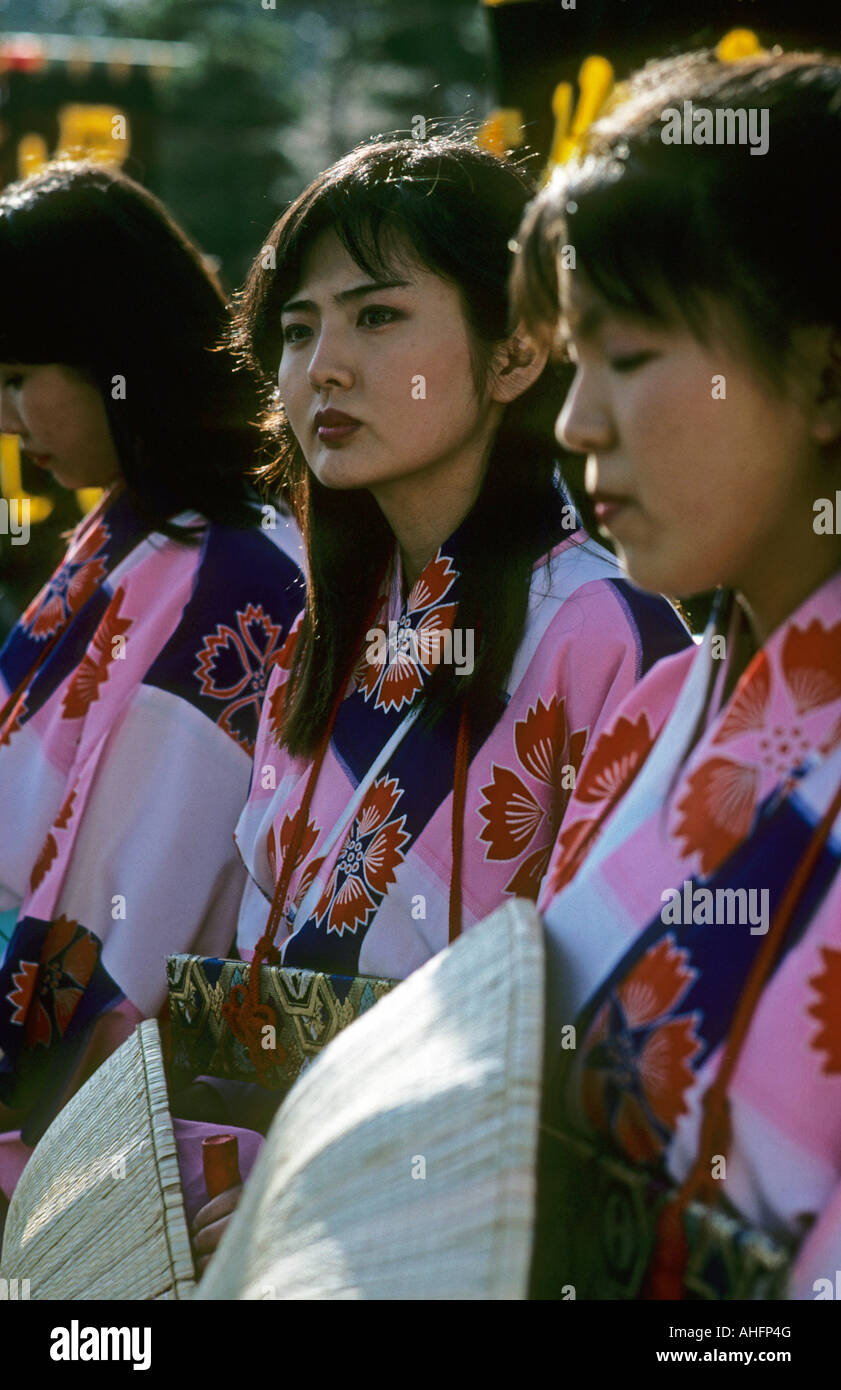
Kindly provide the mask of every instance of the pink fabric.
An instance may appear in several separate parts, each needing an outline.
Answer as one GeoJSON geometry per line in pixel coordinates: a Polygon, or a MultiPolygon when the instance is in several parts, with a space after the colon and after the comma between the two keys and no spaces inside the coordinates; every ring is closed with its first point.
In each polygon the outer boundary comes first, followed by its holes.
{"type": "MultiPolygon", "coordinates": [[[[538,902],[546,921],[556,996],[549,1027],[560,1057],[560,1029],[576,1023],[578,1038],[554,1100],[636,1163],[663,1162],[678,1182],[689,1172],[698,1150],[701,1101],[715,1074],[747,973],[812,835],[841,783],[841,579],[840,573],[814,593],[775,631],[741,677],[731,697],[722,703],[727,661],[717,661],[710,630],[700,651],[664,662],[631,694],[586,759],[538,902]],[[746,894],[741,917],[725,901],[726,892],[746,894]]],[[[752,1225],[795,1240],[816,1221],[791,1284],[792,1297],[811,1297],[814,1278],[832,1278],[841,1261],[841,816],[815,867],[777,964],[759,1000],[729,1090],[732,1136],[720,1192],[752,1225]]]]}
{"type": "Polygon", "coordinates": [[[26,1112],[37,1102],[49,1104],[62,1069],[61,1055],[87,1023],[117,1010],[136,1020],[157,1015],[166,999],[165,957],[172,952],[224,955],[230,951],[245,877],[231,837],[247,793],[259,715],[271,656],[283,643],[303,598],[303,579],[290,553],[292,532],[262,529],[256,506],[252,528],[225,527],[187,511],[173,520],[197,533],[197,545],[150,533],[127,493],[118,489],[82,521],[61,565],[19,620],[0,653],[0,707],[14,693],[0,736],[0,909],[15,908],[18,918],[0,966],[0,1096],[9,1107],[26,1112]]]}
{"type": "Polygon", "coordinates": [[[9,1201],[33,1150],[22,1142],[19,1130],[0,1133],[0,1191],[9,1201]]]}
{"type": "MultiPolygon", "coordinates": [[[[452,854],[453,772],[458,710],[451,710],[432,734],[414,724],[383,761],[375,756],[390,748],[435,664],[428,656],[428,634],[456,630],[460,575],[454,541],[441,547],[403,601],[398,558],[384,586],[375,632],[401,639],[388,658],[372,656],[367,633],[316,786],[288,898],[296,913],[289,936],[277,938],[286,965],[401,979],[447,945],[452,854]]],[[[557,545],[534,566],[526,625],[495,726],[474,734],[463,818],[462,923],[468,928],[513,896],[535,897],[586,748],[656,656],[690,642],[667,602],[640,595],[624,582],[614,558],[580,531],[557,545]]],[[[258,735],[250,795],[235,834],[251,882],[243,900],[237,935],[238,952],[248,960],[265,926],[269,905],[312,765],[291,755],[279,744],[281,708],[296,636],[294,629],[270,680],[258,735]]]]}

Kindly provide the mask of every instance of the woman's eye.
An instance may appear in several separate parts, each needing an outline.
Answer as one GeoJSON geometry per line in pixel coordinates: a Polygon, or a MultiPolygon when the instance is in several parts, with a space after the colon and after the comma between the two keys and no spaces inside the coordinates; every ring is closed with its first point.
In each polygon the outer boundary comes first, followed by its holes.
{"type": "Polygon", "coordinates": [[[654,358],[655,352],[642,350],[635,353],[609,358],[609,365],[612,370],[622,373],[629,373],[642,366],[654,358]]]}
{"type": "Polygon", "coordinates": [[[311,330],[305,324],[292,324],[286,326],[283,330],[283,343],[295,343],[303,340],[307,335],[311,334],[311,330]]]}
{"type": "Polygon", "coordinates": [[[357,321],[359,325],[371,327],[378,327],[403,317],[399,310],[385,306],[369,306],[362,310],[357,321]]]}

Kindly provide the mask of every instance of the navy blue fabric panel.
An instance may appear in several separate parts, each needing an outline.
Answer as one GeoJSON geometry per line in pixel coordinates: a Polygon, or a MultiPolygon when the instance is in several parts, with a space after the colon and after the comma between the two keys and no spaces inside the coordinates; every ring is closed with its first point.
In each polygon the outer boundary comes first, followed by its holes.
{"type": "Polygon", "coordinates": [[[673,655],[691,645],[691,637],[671,605],[662,596],[639,589],[626,579],[610,579],[609,583],[613,586],[632,626],[636,629],[639,637],[637,674],[640,679],[662,658],[673,655]]]}
{"type": "MultiPolygon", "coordinates": [[[[704,1051],[693,1065],[696,1071],[709,1053],[724,1042],[749,970],[765,937],[762,933],[752,934],[748,924],[682,922],[667,926],[659,913],[637,938],[632,947],[585,1008],[578,1022],[581,1029],[588,1028],[600,1006],[658,940],[667,935],[689,951],[689,965],[699,973],[680,1003],[680,1014],[700,1012],[704,1051]],[[726,959],[726,971],[720,965],[726,959]]],[[[781,903],[794,872],[816,829],[804,818],[790,798],[780,804],[774,792],[761,810],[754,833],[708,879],[694,878],[691,888],[724,889],[768,890],[769,923],[781,903]]],[[[825,845],[800,901],[775,964],[775,971],[802,936],[839,869],[839,856],[825,845]]],[[[668,885],[683,892],[683,883],[668,885]]]]}
{"type": "Polygon", "coordinates": [[[168,691],[190,702],[251,752],[256,736],[260,709],[268,677],[266,662],[282,645],[304,601],[304,580],[295,563],[258,529],[242,530],[213,525],[207,528],[193,591],[175,631],[145,676],[143,683],[168,691]]]}
{"type": "Polygon", "coordinates": [[[125,997],[101,963],[101,941],[79,924],[62,917],[53,922],[26,916],[18,922],[0,970],[0,1098],[12,1107],[28,1107],[48,1081],[58,1056],[95,1016],[119,1003],[125,997]]]}

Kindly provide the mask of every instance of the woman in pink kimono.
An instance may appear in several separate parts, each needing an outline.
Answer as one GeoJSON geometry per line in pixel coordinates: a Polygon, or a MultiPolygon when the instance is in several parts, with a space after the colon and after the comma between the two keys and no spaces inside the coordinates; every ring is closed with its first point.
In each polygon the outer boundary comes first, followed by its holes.
{"type": "MultiPolygon", "coordinates": [[[[611,554],[587,536],[559,479],[550,426],[558,388],[545,357],[508,319],[509,245],[533,187],[521,168],[460,139],[384,141],[355,150],[306,189],[269,235],[240,301],[237,345],[255,372],[278,383],[277,460],[267,475],[293,496],[305,535],[310,579],[307,606],[272,673],[257,743],[251,791],[235,835],[249,878],[236,934],[239,954],[341,974],[403,978],[510,896],[536,897],[584,751],[622,699],[658,658],[688,645],[688,633],[666,600],[641,594],[624,580],[611,554]]],[[[260,1064],[260,1023],[247,998],[229,1021],[260,1064]]]]}
{"type": "MultiPolygon", "coordinates": [[[[631,578],[646,589],[689,594],[721,586],[703,645],[662,663],[635,689],[589,747],[540,893],[552,960],[545,1120],[565,1153],[591,1154],[577,1198],[578,1252],[564,1208],[545,1196],[535,1286],[544,1294],[573,1285],[584,1296],[750,1296],[783,1287],[791,1298],[832,1297],[841,1251],[841,524],[841,281],[837,261],[838,187],[830,173],[841,149],[841,64],[796,54],[721,64],[704,55],[648,69],[592,133],[586,160],[564,171],[533,205],[522,230],[514,299],[533,328],[560,326],[577,371],[558,425],[567,446],[587,454],[586,486],[631,578]],[[735,109],[771,140],[761,159],[745,144],[673,143],[664,125],[686,103],[713,119],[735,109]],[[697,1204],[713,1206],[739,1227],[753,1228],[768,1260],[752,1267],[702,1255],[697,1204]],[[624,1160],[647,1204],[612,1197],[587,1225],[581,1213],[610,1161],[624,1160]],[[556,250],[573,241],[578,270],[556,270],[556,250]]],[[[546,1156],[545,1193],[560,1180],[546,1156]]]]}
{"type": "Polygon", "coordinates": [[[0,655],[0,906],[15,913],[0,972],[0,1183],[8,1196],[35,1141],[60,1105],[143,1018],[156,1015],[166,1000],[165,957],[171,951],[228,952],[244,878],[231,839],[246,791],[270,659],[282,646],[303,596],[295,526],[253,501],[245,476],[257,458],[256,397],[228,354],[211,352],[224,325],[224,297],[197,254],[153,197],[121,175],[94,166],[56,165],[0,196],[0,430],[18,435],[27,458],[69,488],[100,487],[105,495],[75,530],[60,566],[14,627],[0,655]]]}

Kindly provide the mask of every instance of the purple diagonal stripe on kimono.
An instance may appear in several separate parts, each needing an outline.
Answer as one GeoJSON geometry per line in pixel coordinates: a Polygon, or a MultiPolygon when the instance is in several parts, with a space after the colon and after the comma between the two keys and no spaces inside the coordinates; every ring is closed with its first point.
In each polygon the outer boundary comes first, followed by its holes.
{"type": "Polygon", "coordinates": [[[49,656],[19,699],[0,745],[0,911],[16,910],[18,925],[0,968],[0,1044],[5,1052],[1,1098],[17,1109],[44,1105],[68,1043],[91,1018],[102,1019],[110,1037],[159,1012],[166,999],[164,958],[170,951],[225,955],[230,949],[244,878],[231,835],[247,793],[253,743],[268,665],[286,638],[301,601],[297,534],[290,525],[262,532],[256,505],[253,528],[233,529],[185,512],[173,520],[202,533],[198,545],[146,533],[125,492],[109,494],[78,528],[63,565],[22,617],[0,657],[0,703],[19,685],[9,685],[28,648],[33,663],[51,639],[49,656]],[[58,963],[55,942],[75,967],[61,975],[60,996],[48,1030],[39,1000],[50,999],[58,963]],[[230,648],[241,660],[237,675],[220,674],[220,661],[230,648]]]}
{"type": "MultiPolygon", "coordinates": [[[[676,1182],[686,1176],[697,1151],[702,1098],[715,1074],[747,974],[806,849],[841,784],[841,575],[836,575],[808,598],[768,639],[725,700],[727,661],[715,661],[711,627],[700,650],[665,661],[630,695],[586,758],[538,901],[547,925],[552,1005],[548,1025],[550,1058],[556,1058],[549,1103],[634,1162],[663,1165],[676,1182]],[[562,1034],[569,1023],[577,1027],[576,1047],[565,1051],[562,1034]],[[677,703],[669,683],[681,674],[677,703]]],[[[810,1297],[818,1259],[841,1260],[836,1217],[841,1189],[841,820],[837,820],[801,894],[781,951],[756,1007],[728,1092],[732,1126],[724,1195],[746,1220],[776,1235],[797,1238],[815,1220],[792,1273],[791,1296],[810,1297]]]]}
{"type": "MultiPolygon", "coordinates": [[[[285,963],[333,972],[402,978],[447,944],[453,781],[459,710],[452,710],[431,730],[420,721],[403,727],[435,665],[427,656],[431,632],[449,636],[455,664],[466,655],[468,636],[458,634],[460,539],[457,531],[431,559],[404,601],[398,554],[386,578],[375,628],[383,634],[380,655],[365,635],[316,787],[300,854],[290,885],[291,933],[279,941],[285,963]]],[[[555,516],[545,552],[534,563],[525,628],[506,688],[485,727],[470,728],[461,901],[466,928],[513,895],[535,897],[570,794],[569,788],[588,742],[653,659],[651,644],[674,653],[690,639],[666,600],[643,597],[624,584],[614,558],[579,530],[571,536],[555,516]]],[[[283,699],[295,635],[272,675],[260,729],[249,801],[237,826],[237,841],[251,879],[241,910],[237,941],[241,955],[248,958],[267,921],[268,907],[306,783],[309,763],[289,757],[278,741],[283,699]]]]}

